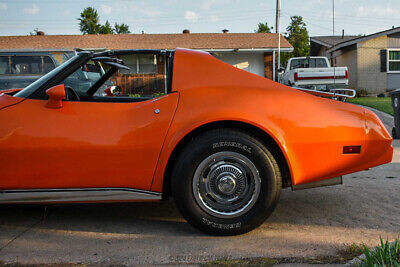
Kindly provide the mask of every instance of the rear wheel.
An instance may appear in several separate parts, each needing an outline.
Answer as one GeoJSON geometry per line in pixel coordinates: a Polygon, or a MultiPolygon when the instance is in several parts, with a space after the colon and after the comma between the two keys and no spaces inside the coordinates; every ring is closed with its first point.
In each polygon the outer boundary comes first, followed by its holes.
{"type": "Polygon", "coordinates": [[[259,226],[271,213],[276,205],[281,189],[281,175],[275,159],[266,147],[253,136],[235,129],[216,129],[202,134],[191,141],[180,154],[174,167],[172,179],[172,192],[177,206],[186,220],[194,226],[207,233],[217,235],[232,235],[245,233],[259,226]]]}

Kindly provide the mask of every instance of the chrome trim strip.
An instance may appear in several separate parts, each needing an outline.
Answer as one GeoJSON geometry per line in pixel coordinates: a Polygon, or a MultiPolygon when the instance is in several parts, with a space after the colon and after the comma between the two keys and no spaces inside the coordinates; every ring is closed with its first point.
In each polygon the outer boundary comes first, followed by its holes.
{"type": "Polygon", "coordinates": [[[320,181],[304,184],[294,185],[292,186],[292,190],[299,190],[313,188],[319,187],[336,185],[341,184],[343,183],[342,178],[342,176],[338,176],[340,177],[337,177],[320,181]]]}
{"type": "Polygon", "coordinates": [[[0,190],[0,204],[31,203],[48,203],[71,202],[84,202],[107,201],[156,200],[161,200],[162,193],[128,188],[68,188],[64,189],[37,189],[15,190],[0,190]]]}
{"type": "Polygon", "coordinates": [[[332,89],[328,92],[317,90],[308,89],[297,87],[292,87],[292,88],[310,93],[318,96],[322,96],[335,98],[339,97],[348,98],[355,98],[356,94],[356,90],[352,89],[332,89]]]}

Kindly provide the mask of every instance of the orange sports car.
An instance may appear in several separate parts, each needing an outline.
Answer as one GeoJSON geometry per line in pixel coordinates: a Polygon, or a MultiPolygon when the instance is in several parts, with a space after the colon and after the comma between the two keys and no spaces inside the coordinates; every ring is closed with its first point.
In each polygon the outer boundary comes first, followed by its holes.
{"type": "Polygon", "coordinates": [[[60,66],[25,88],[3,91],[0,97],[0,203],[56,203],[158,201],[172,196],[185,219],[200,230],[217,235],[233,235],[247,232],[262,224],[276,206],[282,188],[300,189],[341,183],[341,176],[391,162],[393,153],[392,138],[374,113],[358,106],[316,96],[285,86],[226,64],[207,53],[177,48],[175,51],[155,50],[127,50],[79,53],[60,66]],[[150,85],[154,88],[161,88],[164,92],[155,94],[147,90],[150,85]],[[85,73],[87,79],[71,79],[85,73]]]}

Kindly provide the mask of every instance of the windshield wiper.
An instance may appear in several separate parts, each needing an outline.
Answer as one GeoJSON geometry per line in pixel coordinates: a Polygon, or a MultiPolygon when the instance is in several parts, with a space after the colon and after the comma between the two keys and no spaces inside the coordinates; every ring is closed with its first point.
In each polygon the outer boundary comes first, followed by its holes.
{"type": "Polygon", "coordinates": [[[124,64],[123,60],[121,59],[111,57],[99,56],[101,57],[96,57],[92,58],[93,61],[106,62],[113,62],[121,64],[124,64]]]}
{"type": "Polygon", "coordinates": [[[118,69],[121,69],[130,70],[130,68],[124,65],[124,64],[123,60],[117,58],[107,57],[96,57],[92,58],[93,61],[97,61],[110,66],[114,67],[118,69]]]}
{"type": "Polygon", "coordinates": [[[130,68],[124,65],[118,63],[112,62],[102,62],[103,64],[111,66],[117,68],[117,69],[121,69],[130,70],[130,68]]]}

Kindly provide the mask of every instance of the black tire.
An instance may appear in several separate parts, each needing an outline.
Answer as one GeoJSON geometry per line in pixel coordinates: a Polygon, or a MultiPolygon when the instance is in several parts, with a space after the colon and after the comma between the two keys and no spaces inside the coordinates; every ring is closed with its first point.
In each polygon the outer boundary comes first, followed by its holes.
{"type": "MultiPolygon", "coordinates": [[[[262,224],[273,211],[278,201],[282,185],[282,180],[279,167],[272,153],[255,137],[241,130],[224,128],[207,131],[191,140],[179,155],[173,169],[171,185],[174,200],[183,217],[192,225],[202,231],[212,235],[236,235],[248,232],[262,224]],[[215,164],[217,155],[232,155],[238,159],[239,164],[229,162],[227,158],[222,160],[226,166],[233,168],[237,165],[250,171],[239,177],[245,177],[241,181],[245,181],[248,190],[233,189],[241,192],[245,190],[250,198],[249,202],[240,209],[232,211],[228,209],[237,202],[240,204],[245,203],[246,197],[240,198],[241,200],[223,206],[223,211],[214,208],[213,202],[208,199],[215,200],[208,194],[202,197],[200,188],[211,188],[206,186],[202,187],[198,184],[212,180],[211,178],[194,180],[203,165],[209,159],[210,164],[215,164]],[[247,159],[252,163],[244,164],[241,158],[247,159]],[[247,169],[248,164],[253,169],[247,169]],[[259,192],[257,198],[255,192],[259,192]],[[204,204],[207,200],[210,204],[204,204]],[[255,166],[257,172],[253,171],[255,166]],[[196,191],[199,195],[195,197],[196,191]],[[242,214],[237,212],[241,210],[242,214]]],[[[208,182],[216,185],[213,190],[219,194],[225,196],[220,189],[227,189],[239,188],[239,183],[239,179],[228,179],[230,183],[227,188],[223,184],[226,180],[226,176],[222,178],[222,173],[215,171],[220,174],[214,181],[225,179],[222,183],[208,182]],[[231,180],[236,180],[235,184],[231,180]]],[[[218,169],[221,164],[216,167],[204,167],[204,171],[211,177],[211,168],[218,169]]]]}

